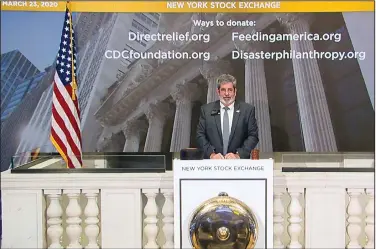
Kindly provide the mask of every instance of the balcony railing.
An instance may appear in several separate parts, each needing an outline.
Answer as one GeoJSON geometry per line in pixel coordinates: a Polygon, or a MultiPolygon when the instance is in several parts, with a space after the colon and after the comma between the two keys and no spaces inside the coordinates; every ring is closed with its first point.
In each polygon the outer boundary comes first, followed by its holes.
{"type": "MultiPolygon", "coordinates": [[[[174,248],[173,227],[174,223],[173,192],[173,172],[158,173],[51,173],[17,174],[7,171],[2,173],[2,248],[174,248]]],[[[351,168],[343,162],[336,172],[286,172],[282,169],[297,164],[284,162],[276,163],[274,177],[274,248],[374,248],[374,173],[370,169],[374,162],[370,159],[359,158],[348,162],[351,168]]],[[[92,167],[101,168],[105,162],[96,160],[92,167]]],[[[317,163],[305,163],[305,171],[313,165],[317,168],[317,163]]]]}

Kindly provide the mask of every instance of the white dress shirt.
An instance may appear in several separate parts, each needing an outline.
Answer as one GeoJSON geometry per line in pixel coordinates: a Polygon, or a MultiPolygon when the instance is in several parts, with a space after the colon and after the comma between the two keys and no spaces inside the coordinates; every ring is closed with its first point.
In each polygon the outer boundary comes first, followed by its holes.
{"type": "MultiPolygon", "coordinates": [[[[229,110],[227,110],[229,118],[229,135],[231,132],[232,125],[234,110],[234,101],[232,104],[228,106],[229,110]]],[[[223,119],[225,111],[224,108],[225,106],[221,103],[220,102],[220,107],[221,107],[220,111],[221,119],[221,129],[223,135],[223,119]]]]}

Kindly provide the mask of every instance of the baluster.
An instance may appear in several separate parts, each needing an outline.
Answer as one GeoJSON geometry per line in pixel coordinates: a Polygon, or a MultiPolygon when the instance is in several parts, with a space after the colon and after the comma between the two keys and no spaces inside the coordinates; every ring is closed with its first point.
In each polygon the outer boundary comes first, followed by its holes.
{"type": "Polygon", "coordinates": [[[361,248],[361,245],[359,244],[359,240],[358,240],[361,233],[361,225],[360,227],[361,220],[360,216],[362,213],[362,208],[359,202],[359,197],[364,190],[360,189],[348,189],[348,194],[350,198],[350,200],[347,211],[349,216],[348,219],[349,224],[347,227],[347,231],[350,240],[347,246],[347,248],[361,248]]]}
{"type": "Polygon", "coordinates": [[[49,240],[50,238],[51,244],[47,247],[50,248],[63,248],[60,242],[63,232],[62,221],[62,217],[63,211],[60,202],[61,194],[61,190],[45,190],[44,192],[47,196],[50,201],[50,203],[47,209],[47,226],[48,224],[47,233],[49,240]]]}
{"type": "Polygon", "coordinates": [[[281,199],[285,191],[285,189],[275,189],[274,194],[274,208],[273,206],[274,212],[274,231],[273,229],[274,235],[274,240],[273,245],[274,243],[274,248],[283,248],[285,247],[283,243],[282,242],[282,237],[284,230],[284,224],[283,226],[284,218],[284,207],[281,199]]]}
{"type": "Polygon", "coordinates": [[[158,189],[142,189],[144,190],[142,192],[146,195],[147,199],[147,203],[144,209],[144,213],[146,217],[144,221],[146,225],[144,229],[145,234],[147,239],[147,242],[144,248],[159,248],[159,246],[156,241],[156,239],[158,232],[158,228],[157,224],[158,220],[157,216],[158,212],[158,207],[155,200],[156,196],[159,193],[158,189]]]}
{"type": "Polygon", "coordinates": [[[80,197],[80,190],[64,190],[64,193],[68,195],[67,196],[69,199],[69,203],[66,209],[67,220],[66,221],[67,225],[66,232],[69,239],[69,243],[68,248],[82,248],[82,245],[80,243],[80,239],[82,231],[80,214],[81,216],[81,208],[78,202],[78,198],[80,197]]]}
{"type": "Polygon", "coordinates": [[[302,244],[299,241],[299,237],[302,230],[302,227],[300,223],[301,223],[302,219],[300,216],[302,212],[302,207],[299,201],[300,196],[303,191],[300,189],[288,189],[291,200],[288,210],[288,212],[290,216],[289,221],[290,223],[288,227],[288,231],[291,240],[289,246],[288,244],[288,248],[295,248],[299,249],[302,248],[302,244]]]}
{"type": "Polygon", "coordinates": [[[365,209],[366,215],[365,223],[366,221],[365,231],[367,238],[367,243],[365,246],[365,248],[375,248],[374,243],[374,190],[372,189],[366,189],[366,193],[368,197],[368,203],[365,209]]]}
{"type": "Polygon", "coordinates": [[[99,246],[97,242],[97,240],[99,233],[99,226],[97,225],[99,222],[99,217],[98,219],[99,212],[99,208],[97,202],[97,198],[99,191],[100,190],[82,190],[85,195],[87,199],[87,204],[85,208],[84,213],[86,217],[85,222],[87,225],[85,228],[85,233],[88,239],[88,245],[84,248],[99,248],[99,246]]]}
{"type": "Polygon", "coordinates": [[[162,213],[164,216],[163,220],[164,224],[163,229],[165,237],[165,243],[162,248],[169,249],[173,249],[174,247],[173,235],[174,231],[174,219],[173,215],[174,215],[173,194],[173,190],[171,189],[162,189],[161,191],[165,197],[165,201],[164,205],[162,209],[162,213]]]}

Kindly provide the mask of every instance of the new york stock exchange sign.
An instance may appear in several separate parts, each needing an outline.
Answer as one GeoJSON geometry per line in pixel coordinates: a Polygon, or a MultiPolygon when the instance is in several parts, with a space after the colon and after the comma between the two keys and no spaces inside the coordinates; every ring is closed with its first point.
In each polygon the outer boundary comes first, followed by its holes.
{"type": "Polygon", "coordinates": [[[273,159],[253,160],[178,160],[174,161],[174,208],[174,228],[175,248],[193,248],[197,249],[210,247],[235,248],[273,248],[273,159]]]}

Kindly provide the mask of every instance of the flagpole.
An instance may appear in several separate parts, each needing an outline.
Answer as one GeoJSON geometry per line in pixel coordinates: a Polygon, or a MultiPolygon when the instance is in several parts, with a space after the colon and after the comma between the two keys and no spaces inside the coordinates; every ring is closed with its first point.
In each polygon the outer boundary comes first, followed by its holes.
{"type": "MultiPolygon", "coordinates": [[[[72,77],[72,100],[75,101],[77,96],[76,92],[77,88],[76,78],[75,78],[74,55],[75,53],[73,43],[73,36],[72,11],[72,2],[68,1],[67,3],[68,7],[69,20],[70,30],[70,41],[71,59],[72,77]]],[[[67,162],[67,168],[69,168],[68,161],[67,162]]],[[[78,155],[73,155],[76,156],[78,155]]],[[[81,159],[81,154],[80,157],[81,159]]]]}
{"type": "Polygon", "coordinates": [[[61,35],[61,41],[57,59],[56,70],[60,70],[55,72],[52,105],[52,110],[51,131],[50,140],[67,164],[67,168],[72,168],[82,167],[82,146],[80,124],[80,118],[77,91],[77,82],[75,77],[76,53],[75,53],[73,24],[72,9],[72,3],[67,1],[66,6],[66,10],[63,29],[61,35]],[[59,108],[62,104],[67,108],[59,108]],[[66,97],[60,98],[61,94],[66,97]],[[69,34],[67,34],[68,29],[70,29],[69,34]]]}
{"type": "Polygon", "coordinates": [[[72,79],[72,97],[73,101],[76,100],[76,93],[77,85],[75,77],[74,60],[73,40],[73,35],[72,30],[73,32],[72,17],[72,4],[69,0],[68,3],[69,15],[70,31],[70,37],[71,43],[70,41],[71,47],[71,53],[72,79]]]}

